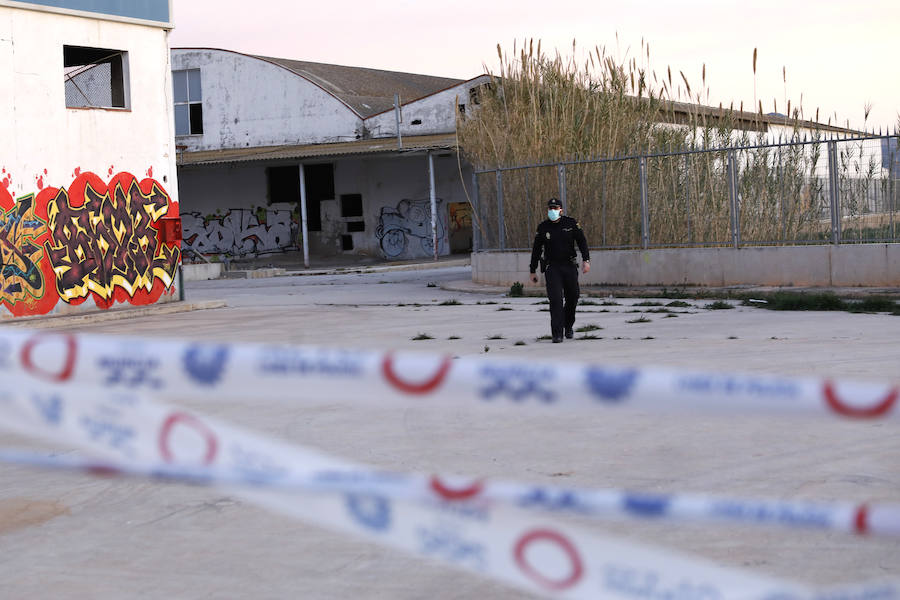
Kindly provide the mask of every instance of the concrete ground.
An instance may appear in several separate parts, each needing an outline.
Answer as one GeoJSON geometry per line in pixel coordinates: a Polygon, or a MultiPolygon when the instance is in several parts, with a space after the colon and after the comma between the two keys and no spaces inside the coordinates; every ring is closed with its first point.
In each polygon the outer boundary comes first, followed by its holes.
{"type": "MultiPolygon", "coordinates": [[[[100,333],[420,350],[467,355],[499,355],[547,361],[571,360],[794,375],[810,374],[898,380],[900,317],[878,314],[772,312],[749,307],[709,311],[707,299],[664,313],[636,298],[598,299],[581,307],[576,325],[601,328],[577,336],[597,336],[554,344],[539,338],[549,333],[549,316],[538,297],[513,298],[468,283],[469,267],[449,266],[438,269],[189,282],[185,300],[198,305],[224,299],[225,307],[170,314],[143,314],[127,320],[46,320],[56,328],[100,333]]],[[[900,439],[895,424],[755,416],[664,416],[631,412],[541,416],[444,408],[375,409],[335,404],[325,397],[309,398],[303,409],[268,400],[262,389],[258,396],[241,401],[167,399],[261,432],[381,468],[443,472],[577,486],[620,487],[657,492],[687,492],[788,499],[900,502],[900,439]]],[[[263,511],[221,490],[64,475],[0,464],[0,598],[521,598],[523,594],[476,577],[263,511]]],[[[900,541],[784,530],[612,520],[583,526],[707,557],[726,565],[818,585],[900,575],[900,541]]],[[[0,433],[0,446],[21,446],[29,443],[0,433]]]]}

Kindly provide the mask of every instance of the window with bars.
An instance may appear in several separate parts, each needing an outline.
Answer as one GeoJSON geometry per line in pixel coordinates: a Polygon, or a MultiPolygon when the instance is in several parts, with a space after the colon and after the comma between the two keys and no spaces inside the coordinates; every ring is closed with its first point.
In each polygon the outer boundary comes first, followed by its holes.
{"type": "Polygon", "coordinates": [[[130,108],[128,61],[128,53],[120,50],[72,46],[63,46],[64,58],[64,81],[66,106],[70,108],[113,108],[126,109],[130,108]]]}
{"type": "Polygon", "coordinates": [[[203,134],[201,80],[200,69],[173,70],[173,87],[175,118],[175,136],[203,134]]]}

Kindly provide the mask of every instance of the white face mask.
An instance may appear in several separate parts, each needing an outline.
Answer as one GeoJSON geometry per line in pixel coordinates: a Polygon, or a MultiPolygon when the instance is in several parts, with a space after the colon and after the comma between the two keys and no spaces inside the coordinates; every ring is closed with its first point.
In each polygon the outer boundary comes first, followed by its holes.
{"type": "Polygon", "coordinates": [[[548,209],[548,217],[551,221],[555,221],[559,219],[561,211],[557,209],[548,209]]]}

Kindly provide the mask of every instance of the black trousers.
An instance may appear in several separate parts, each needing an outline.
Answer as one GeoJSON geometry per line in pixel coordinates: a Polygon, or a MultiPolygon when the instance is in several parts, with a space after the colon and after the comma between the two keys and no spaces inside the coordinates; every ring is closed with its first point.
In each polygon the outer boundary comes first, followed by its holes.
{"type": "Polygon", "coordinates": [[[576,308],[580,293],[577,264],[548,264],[545,274],[546,289],[550,306],[551,322],[551,332],[553,337],[562,337],[565,329],[573,327],[575,320],[576,308]]]}

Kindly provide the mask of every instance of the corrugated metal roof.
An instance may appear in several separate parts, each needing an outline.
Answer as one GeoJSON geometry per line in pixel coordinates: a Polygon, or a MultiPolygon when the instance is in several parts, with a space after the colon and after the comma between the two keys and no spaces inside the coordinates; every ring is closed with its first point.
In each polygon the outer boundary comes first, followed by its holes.
{"type": "Polygon", "coordinates": [[[403,148],[398,148],[398,141],[396,137],[359,140],[348,142],[322,144],[288,145],[189,152],[178,152],[177,159],[177,166],[206,165],[265,160],[270,161],[315,158],[323,158],[353,155],[382,154],[409,152],[420,152],[425,150],[454,149],[457,143],[455,133],[422,136],[406,136],[402,138],[403,148]]]}
{"type": "Polygon", "coordinates": [[[367,118],[392,108],[394,94],[399,94],[404,104],[455,86],[466,81],[459,79],[381,70],[376,69],[328,64],[261,56],[256,55],[253,57],[279,65],[306,78],[343,101],[361,116],[367,118]]]}

